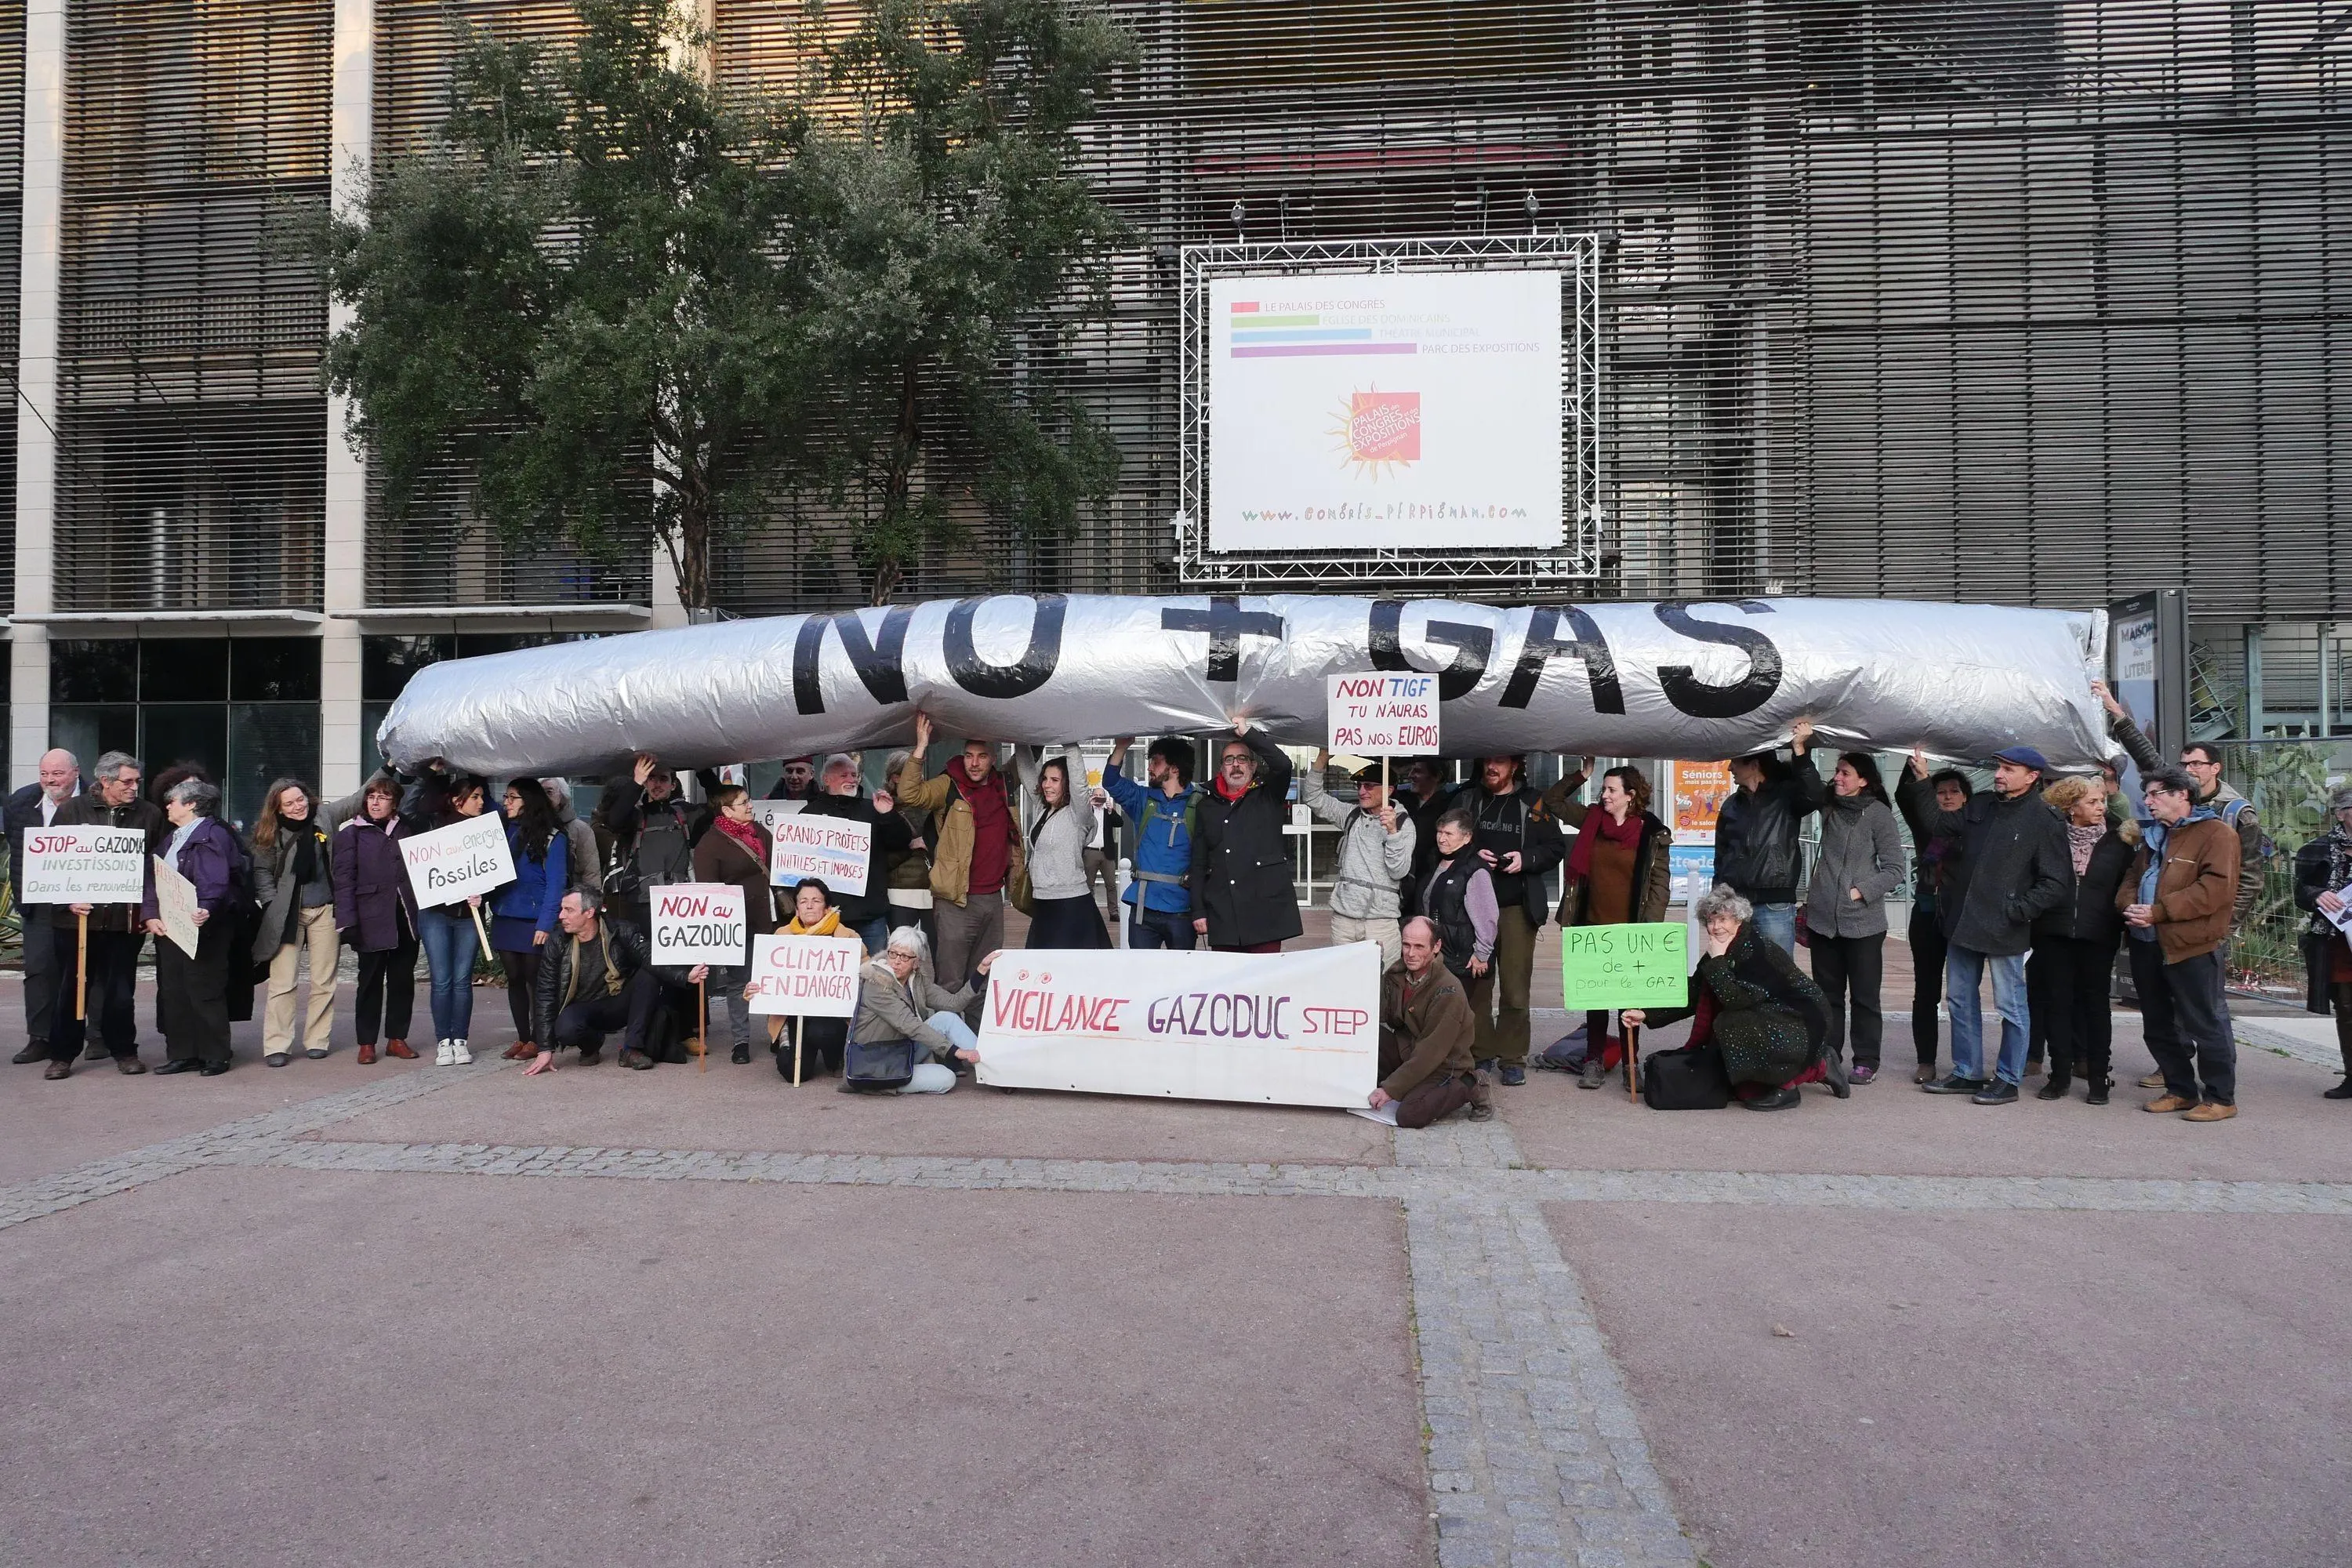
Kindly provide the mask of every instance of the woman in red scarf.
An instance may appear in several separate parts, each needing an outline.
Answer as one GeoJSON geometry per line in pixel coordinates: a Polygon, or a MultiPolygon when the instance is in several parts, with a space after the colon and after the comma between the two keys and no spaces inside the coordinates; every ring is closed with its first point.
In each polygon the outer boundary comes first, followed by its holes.
{"type": "MultiPolygon", "coordinates": [[[[751,798],[740,785],[720,785],[710,795],[715,813],[710,828],[697,842],[692,854],[692,875],[698,882],[729,883],[742,889],[747,931],[765,933],[774,929],[775,907],[770,880],[771,835],[753,816],[751,798]]],[[[725,997],[733,1046],[731,1060],[739,1065],[751,1061],[750,1004],[741,994],[749,965],[710,969],[708,978],[712,995],[725,997]]]]}
{"type": "MultiPolygon", "coordinates": [[[[1556,807],[1564,825],[1576,830],[1566,863],[1559,921],[1563,928],[1664,921],[1671,889],[1670,858],[1671,829],[1649,811],[1652,787],[1637,768],[1621,765],[1602,774],[1598,808],[1569,799],[1556,807]]],[[[1586,1025],[1587,1050],[1580,1086],[1596,1089],[1622,1054],[1622,1037],[1610,1034],[1607,1010],[1589,1011],[1586,1025]]]]}

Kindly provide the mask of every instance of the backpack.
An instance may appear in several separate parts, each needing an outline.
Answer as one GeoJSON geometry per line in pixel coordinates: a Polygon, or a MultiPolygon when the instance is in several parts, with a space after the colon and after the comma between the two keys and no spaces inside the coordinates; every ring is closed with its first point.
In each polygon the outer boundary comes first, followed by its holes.
{"type": "MultiPolygon", "coordinates": [[[[1154,823],[1174,815],[1166,808],[1168,796],[1154,788],[1138,825],[1139,842],[1154,823]]],[[[1199,785],[1188,785],[1184,795],[1183,824],[1188,840],[1197,834],[1197,821],[1202,792],[1199,785]]]]}

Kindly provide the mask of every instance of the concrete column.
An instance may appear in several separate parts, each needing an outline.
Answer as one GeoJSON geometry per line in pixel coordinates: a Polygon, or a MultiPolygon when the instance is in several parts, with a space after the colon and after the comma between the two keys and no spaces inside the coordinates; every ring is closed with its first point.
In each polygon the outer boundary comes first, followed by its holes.
{"type": "MultiPolygon", "coordinates": [[[[323,608],[329,613],[321,629],[321,791],[330,800],[350,793],[360,785],[362,748],[361,626],[348,616],[365,606],[365,456],[345,436],[350,404],[344,396],[330,395],[327,413],[323,535],[323,608]]],[[[331,115],[331,199],[337,212],[350,213],[362,203],[372,156],[373,0],[335,0],[331,115]]],[[[331,304],[329,330],[339,331],[351,320],[348,308],[331,304]]]]}
{"type": "MultiPolygon", "coordinates": [[[[15,603],[17,616],[45,615],[56,608],[54,592],[58,343],[65,27],[64,0],[28,0],[26,10],[20,323],[15,603]]],[[[10,785],[34,782],[39,753],[48,746],[49,653],[47,629],[16,621],[11,632],[10,785]]]]}

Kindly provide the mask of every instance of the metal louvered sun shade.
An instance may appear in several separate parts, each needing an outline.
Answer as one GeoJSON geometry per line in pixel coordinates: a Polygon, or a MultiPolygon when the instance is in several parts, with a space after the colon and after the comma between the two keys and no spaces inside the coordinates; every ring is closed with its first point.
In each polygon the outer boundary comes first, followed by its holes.
{"type": "Polygon", "coordinates": [[[331,9],[311,0],[73,0],[68,10],[58,422],[57,605],[63,610],[317,607],[320,598],[325,405],[317,379],[325,310],[321,286],[283,241],[283,228],[327,200],[331,9]]]}

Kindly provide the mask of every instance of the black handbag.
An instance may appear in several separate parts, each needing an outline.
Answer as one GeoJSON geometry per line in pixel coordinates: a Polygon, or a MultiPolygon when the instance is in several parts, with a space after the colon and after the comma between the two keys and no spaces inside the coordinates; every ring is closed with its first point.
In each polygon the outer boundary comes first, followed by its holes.
{"type": "Polygon", "coordinates": [[[917,1060],[917,1044],[908,1039],[866,1043],[852,1040],[846,1045],[844,1067],[845,1089],[859,1091],[880,1091],[901,1089],[911,1081],[917,1060]]]}
{"type": "Polygon", "coordinates": [[[1644,1058],[1642,1066],[1643,1100],[1651,1110],[1720,1110],[1731,1103],[1732,1089],[1721,1054],[1709,1045],[1654,1053],[1644,1058]]]}

